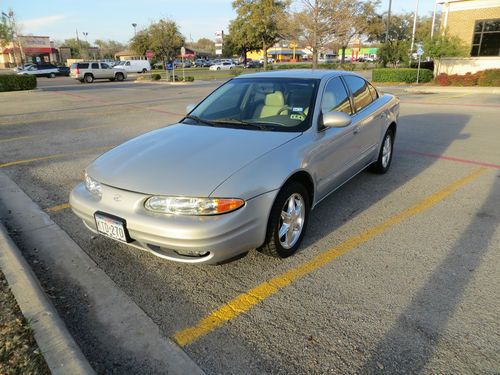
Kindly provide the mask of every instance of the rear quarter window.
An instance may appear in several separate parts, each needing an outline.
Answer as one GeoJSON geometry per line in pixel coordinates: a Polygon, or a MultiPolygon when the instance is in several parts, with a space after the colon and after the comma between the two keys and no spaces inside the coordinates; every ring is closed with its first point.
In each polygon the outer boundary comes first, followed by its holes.
{"type": "Polygon", "coordinates": [[[368,83],[362,78],[354,76],[346,75],[348,76],[344,76],[345,81],[351,92],[354,100],[354,104],[356,111],[360,111],[367,106],[373,101],[372,96],[370,92],[368,87],[368,83]]]}

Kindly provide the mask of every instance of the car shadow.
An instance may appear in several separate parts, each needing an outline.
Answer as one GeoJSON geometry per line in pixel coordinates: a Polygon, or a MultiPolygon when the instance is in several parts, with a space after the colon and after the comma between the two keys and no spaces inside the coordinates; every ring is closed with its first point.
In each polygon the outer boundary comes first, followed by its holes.
{"type": "Polygon", "coordinates": [[[366,374],[400,374],[419,373],[424,370],[433,354],[434,348],[440,340],[456,310],[468,285],[475,275],[475,271],[479,266],[490,245],[490,241],[500,224],[500,212],[498,204],[500,200],[500,175],[498,175],[487,197],[479,211],[474,215],[470,223],[443,260],[436,267],[426,282],[413,297],[411,302],[399,316],[394,324],[384,337],[372,351],[372,355],[359,373],[366,374]]]}

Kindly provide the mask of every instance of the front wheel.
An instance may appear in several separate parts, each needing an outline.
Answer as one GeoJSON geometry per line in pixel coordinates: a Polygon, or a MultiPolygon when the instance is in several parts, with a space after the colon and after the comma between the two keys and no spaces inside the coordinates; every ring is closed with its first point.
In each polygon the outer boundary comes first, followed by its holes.
{"type": "Polygon", "coordinates": [[[124,75],[121,73],[117,73],[115,77],[116,77],[116,80],[121,81],[125,80],[124,79],[124,75]]]}
{"type": "Polygon", "coordinates": [[[300,182],[294,182],[285,185],[279,193],[272,207],[269,219],[265,242],[259,250],[264,253],[275,257],[284,258],[291,256],[297,251],[304,236],[309,217],[310,207],[309,196],[305,187],[300,182]]]}
{"type": "Polygon", "coordinates": [[[142,71],[143,74],[147,72],[147,69],[144,68],[142,71]]]}
{"type": "Polygon", "coordinates": [[[55,78],[56,77],[55,73],[50,73],[49,76],[49,78],[55,78]]]}
{"type": "Polygon", "coordinates": [[[389,169],[392,161],[393,150],[394,138],[394,133],[392,129],[389,129],[384,136],[379,154],[377,161],[370,166],[370,171],[377,173],[382,174],[386,173],[389,169]]]}

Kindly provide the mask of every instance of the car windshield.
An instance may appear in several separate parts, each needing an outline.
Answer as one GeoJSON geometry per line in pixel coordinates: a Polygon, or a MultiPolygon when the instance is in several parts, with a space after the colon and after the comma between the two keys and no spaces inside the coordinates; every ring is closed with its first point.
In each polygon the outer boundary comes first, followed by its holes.
{"type": "Polygon", "coordinates": [[[224,126],[255,130],[267,130],[301,132],[310,127],[313,105],[319,80],[309,79],[274,78],[238,78],[230,81],[211,94],[188,115],[183,122],[189,124],[195,124],[209,126],[224,126]]]}

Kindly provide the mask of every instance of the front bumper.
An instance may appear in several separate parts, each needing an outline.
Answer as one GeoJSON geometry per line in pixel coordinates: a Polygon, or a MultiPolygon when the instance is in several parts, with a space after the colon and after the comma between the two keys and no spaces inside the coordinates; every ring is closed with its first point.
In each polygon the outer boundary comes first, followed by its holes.
{"type": "Polygon", "coordinates": [[[219,263],[237,256],[263,244],[267,227],[267,220],[276,195],[277,191],[268,192],[252,199],[248,200],[244,206],[236,211],[226,214],[211,216],[184,216],[156,214],[145,210],[144,203],[149,196],[103,185],[103,192],[101,200],[97,200],[93,195],[86,190],[85,185],[81,183],[73,189],[70,195],[70,205],[74,213],[81,218],[88,229],[97,233],[94,212],[100,211],[125,219],[131,241],[128,245],[150,252],[162,258],[175,261],[189,263],[219,263]],[[191,251],[209,252],[205,255],[199,256],[186,255],[191,251]]]}

